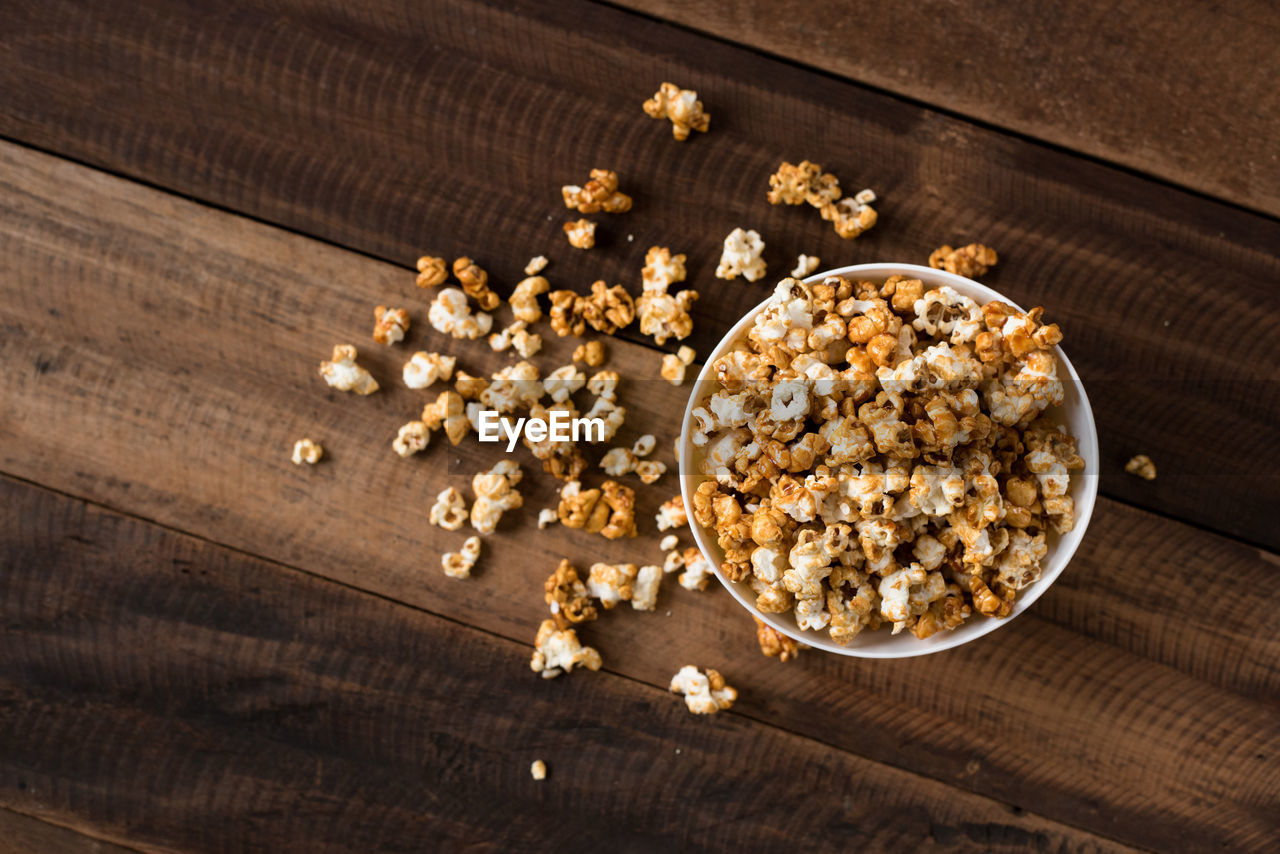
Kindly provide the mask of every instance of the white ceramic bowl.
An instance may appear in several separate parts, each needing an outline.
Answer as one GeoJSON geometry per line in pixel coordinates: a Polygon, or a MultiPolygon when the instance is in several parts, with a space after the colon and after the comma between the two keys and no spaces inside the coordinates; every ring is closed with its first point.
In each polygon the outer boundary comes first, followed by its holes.
{"type": "MultiPolygon", "coordinates": [[[[792,613],[764,613],[755,608],[755,595],[746,582],[731,582],[718,568],[723,556],[714,533],[699,526],[690,511],[689,523],[697,545],[713,564],[717,577],[744,608],[777,630],[816,649],[852,656],[871,658],[906,658],[944,650],[972,641],[1001,627],[1029,608],[1061,574],[1084,536],[1096,501],[1099,450],[1097,434],[1091,408],[1074,367],[1060,347],[1054,350],[1064,388],[1064,402],[1045,413],[1063,426],[1077,439],[1078,451],[1086,463],[1085,471],[1072,474],[1069,490],[1075,506],[1075,527],[1064,536],[1048,532],[1048,552],[1042,563],[1041,578],[1019,593],[1009,617],[999,619],[975,615],[954,631],[941,631],[923,641],[904,631],[895,636],[887,628],[859,633],[847,647],[833,642],[826,631],[800,630],[792,613]]],[[[765,307],[767,299],[736,323],[707,358],[688,402],[682,426],[679,471],[685,507],[692,508],[692,495],[704,477],[694,465],[698,452],[691,443],[692,410],[716,387],[709,370],[714,362],[746,334],[756,315],[765,307]]],[[[848,266],[810,276],[804,281],[814,284],[831,275],[880,282],[895,274],[921,279],[927,289],[946,285],[982,304],[998,299],[1015,306],[1007,297],[974,281],[936,269],[908,264],[879,263],[848,266]]]]}

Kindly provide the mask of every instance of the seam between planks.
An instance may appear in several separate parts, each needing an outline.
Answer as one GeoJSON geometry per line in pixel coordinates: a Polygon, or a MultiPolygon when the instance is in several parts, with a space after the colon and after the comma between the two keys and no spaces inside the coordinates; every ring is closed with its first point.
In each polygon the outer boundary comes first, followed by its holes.
{"type": "Polygon", "coordinates": [[[88,829],[84,827],[60,822],[47,817],[26,811],[11,804],[0,805],[0,812],[5,812],[77,835],[89,840],[110,845],[114,847],[142,854],[160,850],[139,847],[136,841],[122,837],[118,838],[97,833],[96,828],[88,829]]]}

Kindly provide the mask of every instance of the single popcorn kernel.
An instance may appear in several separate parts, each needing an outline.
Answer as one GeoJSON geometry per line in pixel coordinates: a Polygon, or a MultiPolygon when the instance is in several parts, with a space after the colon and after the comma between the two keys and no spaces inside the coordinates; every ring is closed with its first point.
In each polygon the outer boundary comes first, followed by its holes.
{"type": "Polygon", "coordinates": [[[515,488],[522,476],[521,468],[509,459],[498,462],[489,472],[474,475],[471,486],[476,497],[470,515],[472,527],[481,534],[491,534],[505,511],[520,508],[523,504],[522,496],[515,488]]]}
{"type": "Polygon", "coordinates": [[[864,189],[852,197],[846,197],[837,202],[825,204],[820,209],[820,214],[824,220],[832,222],[835,231],[843,239],[854,239],[874,226],[878,219],[878,214],[870,205],[877,200],[875,193],[869,189],[864,189]]]}
{"type": "Polygon", "coordinates": [[[352,391],[361,395],[368,395],[378,390],[379,385],[368,371],[355,363],[357,351],[353,345],[336,345],[331,360],[322,362],[319,369],[320,374],[329,386],[342,391],[352,391]]]}
{"type": "Polygon", "coordinates": [[[738,695],[736,690],[727,685],[723,677],[714,669],[707,669],[705,675],[694,665],[685,665],[672,679],[669,689],[672,693],[684,694],[687,707],[692,714],[712,714],[731,707],[738,695]]]}
{"type": "Polygon", "coordinates": [[[597,619],[598,612],[589,595],[587,588],[580,579],[576,569],[566,559],[561,561],[555,572],[547,578],[544,584],[544,598],[558,628],[565,629],[572,625],[597,619]]]}
{"type": "Polygon", "coordinates": [[[473,535],[467,539],[459,552],[447,552],[442,555],[442,566],[445,574],[452,578],[461,579],[468,578],[478,559],[481,548],[481,541],[479,537],[473,535]]]}
{"type": "Polygon", "coordinates": [[[464,256],[455,260],[452,268],[455,276],[461,284],[464,292],[477,303],[482,310],[491,311],[498,307],[500,299],[496,293],[488,287],[488,274],[469,258],[464,256]]]}
{"type": "Polygon", "coordinates": [[[832,173],[822,173],[819,165],[806,160],[797,166],[787,162],[782,162],[777,172],[769,177],[770,190],[766,196],[770,204],[798,205],[807,202],[813,207],[820,208],[839,199],[842,195],[838,180],[832,173]]]}
{"type": "Polygon", "coordinates": [[[594,648],[581,646],[574,629],[558,629],[554,620],[544,620],[540,625],[535,641],[535,650],[530,663],[531,669],[548,679],[557,677],[578,667],[583,667],[596,672],[603,665],[599,654],[594,648]]]}
{"type": "Polygon", "coordinates": [[[420,288],[434,287],[444,283],[448,277],[448,271],[445,260],[439,257],[429,256],[422,256],[417,261],[417,268],[419,272],[415,284],[420,288]]]}
{"type": "Polygon", "coordinates": [[[484,312],[472,313],[465,292],[456,288],[441,288],[429,308],[428,319],[433,328],[455,338],[473,340],[489,333],[492,327],[492,316],[484,312]]]}
{"type": "Polygon", "coordinates": [[[545,779],[547,775],[547,765],[540,759],[534,761],[531,765],[531,772],[532,778],[536,781],[541,781],[545,779]]]}
{"type": "Polygon", "coordinates": [[[297,465],[308,464],[314,465],[321,459],[323,452],[321,445],[308,438],[304,438],[295,443],[291,458],[293,463],[297,465]]]}
{"type": "Polygon", "coordinates": [[[574,221],[564,223],[563,227],[570,245],[577,249],[586,250],[593,248],[595,244],[595,236],[596,222],[583,218],[574,221]]]}
{"type": "Polygon", "coordinates": [[[955,250],[949,245],[945,245],[935,250],[928,259],[929,266],[968,278],[976,278],[985,274],[999,260],[995,249],[977,243],[973,243],[955,250]]]}
{"type": "Polygon", "coordinates": [[[421,421],[416,420],[407,423],[400,427],[396,437],[392,442],[392,446],[395,453],[404,458],[420,452],[428,446],[430,437],[430,432],[427,426],[421,421]]]}
{"type": "Polygon", "coordinates": [[[810,256],[802,253],[798,256],[796,264],[790,275],[796,278],[805,278],[813,274],[820,264],[820,258],[817,256],[810,256]]]}
{"type": "Polygon", "coordinates": [[[591,214],[600,212],[611,213],[622,213],[631,209],[632,201],[630,197],[618,191],[619,182],[617,174],[611,170],[591,169],[590,179],[585,186],[566,185],[562,187],[562,195],[566,207],[584,214],[591,214]]]}
{"type": "Polygon", "coordinates": [[[659,549],[665,553],[675,550],[678,546],[679,541],[677,535],[673,534],[667,534],[660,542],[659,549]]]}
{"type": "Polygon", "coordinates": [[[798,656],[799,648],[797,642],[768,625],[759,618],[753,616],[757,628],[756,635],[762,653],[769,657],[776,657],[782,662],[788,661],[798,656]]]}
{"type": "Polygon", "coordinates": [[[762,257],[765,244],[757,231],[751,230],[745,231],[741,228],[735,228],[724,240],[722,256],[715,272],[717,278],[731,280],[741,275],[749,282],[757,281],[766,274],[766,264],[762,257]]]}
{"type": "Polygon", "coordinates": [[[702,102],[698,100],[696,91],[683,89],[669,82],[664,82],[654,96],[644,102],[643,107],[646,114],[655,119],[668,118],[672,123],[673,137],[679,141],[685,141],[693,130],[705,133],[709,127],[709,114],[704,112],[702,102]]]}
{"type": "Polygon", "coordinates": [[[1135,456],[1126,463],[1125,468],[1126,472],[1132,474],[1149,481],[1155,480],[1157,476],[1157,470],[1152,460],[1146,454],[1140,454],[1135,456]]]}
{"type": "Polygon", "coordinates": [[[605,357],[605,349],[603,343],[598,340],[592,340],[576,347],[572,355],[572,361],[581,362],[590,367],[597,367],[604,363],[605,357]]]}
{"type": "Polygon", "coordinates": [[[460,492],[454,487],[449,487],[439,493],[435,503],[430,510],[429,519],[430,523],[451,531],[458,530],[464,525],[468,518],[468,514],[464,498],[460,492]]]}
{"type": "Polygon", "coordinates": [[[409,315],[405,309],[390,309],[386,306],[380,305],[375,308],[375,324],[373,332],[373,337],[376,342],[389,345],[402,341],[409,327],[409,315]]]}
{"type": "Polygon", "coordinates": [[[681,346],[676,354],[663,354],[660,376],[677,387],[683,383],[687,366],[691,364],[696,356],[695,350],[687,346],[681,346]]]}
{"type": "Polygon", "coordinates": [[[644,266],[642,270],[643,291],[658,290],[665,292],[670,285],[686,280],[686,255],[682,254],[672,255],[667,247],[652,246],[646,253],[644,266]]]}
{"type": "Polygon", "coordinates": [[[417,351],[403,367],[403,379],[406,386],[413,389],[427,388],[438,380],[449,381],[452,377],[457,357],[422,351],[417,351]]]}
{"type": "Polygon", "coordinates": [[[433,430],[443,428],[451,444],[456,446],[468,432],[470,428],[465,412],[465,405],[462,396],[455,391],[449,390],[440,393],[435,401],[424,406],[421,418],[426,427],[433,430]]]}
{"type": "Polygon", "coordinates": [[[660,461],[646,460],[642,460],[636,464],[634,470],[644,484],[649,485],[656,483],[667,470],[666,465],[660,461]]]}
{"type": "Polygon", "coordinates": [[[590,569],[586,586],[589,594],[598,600],[603,608],[610,610],[622,601],[629,601],[633,595],[632,583],[638,571],[636,564],[615,564],[595,563],[590,569]]]}
{"type": "Polygon", "coordinates": [[[544,256],[540,255],[531,258],[524,268],[524,272],[526,276],[533,276],[541,272],[548,264],[548,259],[544,256]]]}

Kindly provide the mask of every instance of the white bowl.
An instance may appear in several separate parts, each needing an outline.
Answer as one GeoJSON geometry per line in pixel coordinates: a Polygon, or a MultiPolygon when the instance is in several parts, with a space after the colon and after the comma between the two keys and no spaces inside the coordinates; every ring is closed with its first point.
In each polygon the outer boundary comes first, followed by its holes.
{"type": "MultiPolygon", "coordinates": [[[[845,655],[869,658],[908,658],[948,649],[987,635],[1028,609],[1061,574],[1083,538],[1096,502],[1099,444],[1091,407],[1074,367],[1060,347],[1054,348],[1064,388],[1064,401],[1045,413],[1063,426],[1077,439],[1078,451],[1087,464],[1084,471],[1072,475],[1069,490],[1075,506],[1075,526],[1066,535],[1047,533],[1048,549],[1039,579],[1018,594],[1009,617],[998,619],[976,614],[954,631],[943,630],[922,641],[906,631],[893,636],[888,629],[861,632],[846,646],[833,642],[826,631],[801,630],[791,613],[764,613],[755,608],[755,594],[746,582],[731,582],[719,569],[723,556],[714,533],[699,526],[692,515],[692,496],[698,484],[707,478],[693,467],[698,454],[691,442],[692,413],[715,385],[710,370],[714,362],[746,334],[756,315],[768,304],[767,299],[736,323],[705,360],[686,409],[681,432],[679,469],[683,499],[689,511],[689,524],[698,546],[711,562],[718,578],[743,607],[775,629],[814,648],[845,655]]],[[[946,285],[982,304],[996,299],[1017,306],[1011,300],[990,288],[960,276],[927,267],[907,264],[882,263],[847,266],[807,277],[805,283],[819,282],[831,275],[880,282],[895,274],[921,279],[927,289],[946,285]]]]}

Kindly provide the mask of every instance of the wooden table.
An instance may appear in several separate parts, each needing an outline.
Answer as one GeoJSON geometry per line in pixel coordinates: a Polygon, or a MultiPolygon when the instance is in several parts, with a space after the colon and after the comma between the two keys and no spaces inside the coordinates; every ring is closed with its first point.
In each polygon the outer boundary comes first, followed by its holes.
{"type": "MultiPolygon", "coordinates": [[[[1271,4],[1119,1],[1085,11],[1050,1],[1029,12],[991,1],[866,4],[628,1],[633,10],[589,3],[254,0],[236,4],[0,0],[0,608],[0,851],[738,850],[1274,851],[1280,831],[1280,469],[1277,465],[1280,205],[1278,16],[1271,4]],[[1092,397],[1102,439],[1101,498],[1080,553],[1029,613],[980,642],[922,659],[871,662],[809,652],[786,664],[759,655],[750,620],[722,589],[692,594],[667,581],[654,614],[618,609],[582,632],[603,654],[605,669],[544,682],[527,666],[545,578],[559,560],[660,560],[652,511],[678,489],[674,474],[640,492],[641,537],[621,543],[533,523],[555,487],[540,471],[522,483],[526,509],[503,520],[470,581],[445,578],[437,557],[463,537],[426,524],[431,497],[496,458],[470,441],[401,461],[387,445],[425,398],[395,380],[407,349],[367,341],[375,303],[405,304],[414,315],[410,349],[453,347],[428,327],[411,265],[422,252],[477,257],[505,294],[530,256],[546,253],[553,285],[582,289],[597,277],[637,288],[644,250],[656,242],[688,254],[697,301],[692,344],[703,354],[767,286],[713,278],[720,241],[736,225],[762,231],[772,280],[803,250],[830,266],[876,260],[922,261],[942,242],[985,241],[1002,254],[987,282],[1025,304],[1046,304],[1092,397]],[[880,195],[880,226],[856,242],[844,242],[809,212],[765,204],[766,178],[780,160],[807,158],[880,195]],[[636,209],[604,222],[598,248],[578,253],[564,242],[558,188],[597,166],[618,169],[636,209]],[[680,145],[639,107],[663,79],[697,89],[712,115],[711,132],[680,145]],[[731,712],[694,719],[665,685],[684,663],[718,667],[742,693],[731,712]],[[328,391],[315,366],[340,341],[354,341],[386,388],[368,399],[328,391]],[[329,455],[314,469],[290,465],[289,448],[303,434],[322,440],[329,455]],[[1154,483],[1122,473],[1135,452],[1157,461],[1154,483]],[[551,774],[536,784],[528,765],[541,757],[551,774]]],[[[666,463],[684,390],[658,381],[658,352],[633,332],[607,342],[630,415],[623,437],[656,431],[666,463]]],[[[456,349],[473,374],[511,361],[479,344],[456,349]]],[[[562,365],[575,341],[549,335],[543,366],[562,365]]]]}

